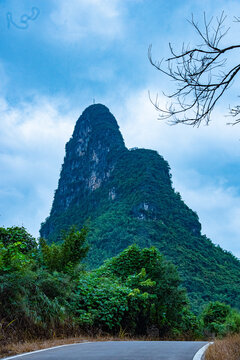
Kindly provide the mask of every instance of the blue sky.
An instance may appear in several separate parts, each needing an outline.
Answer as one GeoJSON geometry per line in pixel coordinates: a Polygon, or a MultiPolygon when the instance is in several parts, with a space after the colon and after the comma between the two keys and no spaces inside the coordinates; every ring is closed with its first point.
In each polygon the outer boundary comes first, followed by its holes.
{"type": "Polygon", "coordinates": [[[240,125],[234,127],[225,125],[228,120],[225,116],[229,104],[236,105],[238,101],[238,81],[234,83],[226,97],[217,106],[212,116],[212,122],[209,127],[192,128],[184,126],[170,126],[158,120],[158,115],[149,101],[148,90],[154,95],[159,92],[161,104],[167,100],[161,94],[173,88],[173,84],[150,65],[147,56],[148,45],[152,44],[155,58],[168,57],[168,42],[179,48],[183,41],[197,44],[198,40],[187,20],[193,14],[200,23],[205,10],[207,17],[219,15],[223,9],[228,16],[227,21],[232,27],[224,42],[229,43],[238,42],[239,24],[233,23],[233,17],[240,14],[240,3],[236,1],[215,0],[211,1],[113,0],[72,0],[68,2],[61,0],[0,0],[0,149],[0,226],[23,225],[37,237],[41,221],[48,216],[64,155],[64,145],[71,135],[75,122],[85,107],[95,101],[107,105],[117,119],[128,147],[136,146],[155,149],[169,161],[172,170],[174,186],[189,206],[198,213],[205,234],[218,244],[240,257],[240,190],[239,185],[240,125]]]}

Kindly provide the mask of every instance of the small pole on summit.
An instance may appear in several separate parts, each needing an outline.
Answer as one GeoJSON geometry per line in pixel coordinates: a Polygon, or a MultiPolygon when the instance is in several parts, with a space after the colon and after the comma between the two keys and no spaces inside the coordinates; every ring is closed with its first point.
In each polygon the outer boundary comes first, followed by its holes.
{"type": "Polygon", "coordinates": [[[93,104],[95,104],[95,98],[93,98],[93,104]]]}

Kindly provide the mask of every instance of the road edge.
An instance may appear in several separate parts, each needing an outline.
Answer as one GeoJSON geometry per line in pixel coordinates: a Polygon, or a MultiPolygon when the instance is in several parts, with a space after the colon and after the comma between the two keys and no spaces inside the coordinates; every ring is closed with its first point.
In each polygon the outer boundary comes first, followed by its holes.
{"type": "Polygon", "coordinates": [[[205,345],[197,351],[198,352],[194,355],[193,360],[203,360],[203,356],[208,347],[212,344],[213,344],[213,342],[209,342],[209,343],[205,345]]]}
{"type": "Polygon", "coordinates": [[[22,356],[26,356],[27,355],[41,352],[58,348],[69,346],[83,344],[90,343],[90,341],[86,341],[82,342],[69,344],[65,344],[51,347],[43,349],[33,351],[11,356],[10,357],[0,358],[0,360],[9,360],[18,358],[22,356]]]}

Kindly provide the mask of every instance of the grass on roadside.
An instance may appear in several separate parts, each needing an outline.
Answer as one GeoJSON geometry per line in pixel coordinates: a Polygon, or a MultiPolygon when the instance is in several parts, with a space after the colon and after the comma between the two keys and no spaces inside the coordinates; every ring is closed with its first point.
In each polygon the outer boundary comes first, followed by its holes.
{"type": "Polygon", "coordinates": [[[240,360],[240,334],[235,334],[237,335],[232,335],[220,340],[216,340],[213,344],[209,346],[206,352],[205,357],[206,360],[240,360]]]}
{"type": "Polygon", "coordinates": [[[34,340],[14,342],[10,342],[2,346],[0,342],[0,359],[11,356],[29,352],[58,346],[77,343],[91,342],[102,341],[119,341],[126,340],[124,341],[137,340],[156,340],[155,338],[151,338],[141,337],[136,338],[128,337],[126,333],[124,336],[120,333],[119,336],[112,336],[108,335],[104,336],[103,335],[85,336],[67,337],[50,339],[42,340],[34,340]]]}
{"type": "Polygon", "coordinates": [[[52,339],[48,340],[35,340],[29,341],[15,342],[9,343],[5,345],[0,346],[0,358],[2,358],[15,355],[24,353],[43,349],[62,345],[67,344],[72,344],[82,342],[90,341],[90,339],[82,337],[75,337],[73,338],[52,339]]]}

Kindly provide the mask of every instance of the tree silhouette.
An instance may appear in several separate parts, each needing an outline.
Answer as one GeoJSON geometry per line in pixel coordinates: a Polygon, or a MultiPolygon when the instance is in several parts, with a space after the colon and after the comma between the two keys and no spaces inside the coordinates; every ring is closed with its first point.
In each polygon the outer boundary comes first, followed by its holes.
{"type": "MultiPolygon", "coordinates": [[[[235,56],[235,65],[229,65],[229,59],[233,52],[240,48],[239,44],[221,47],[221,42],[223,38],[230,29],[225,27],[226,16],[223,11],[220,17],[216,17],[214,26],[214,17],[208,21],[204,12],[204,23],[202,29],[192,15],[191,23],[201,40],[201,43],[195,47],[183,44],[180,52],[175,52],[170,42],[169,47],[171,55],[168,59],[159,61],[153,60],[152,53],[152,46],[150,46],[148,55],[151,64],[158,70],[172,79],[176,85],[176,90],[172,93],[166,96],[171,100],[164,110],[159,103],[158,94],[154,102],[151,97],[149,98],[160,114],[159,119],[169,119],[170,123],[175,124],[182,123],[195,126],[199,126],[202,122],[209,123],[211,114],[216,104],[233,82],[240,70],[239,56],[235,56]]],[[[229,109],[230,114],[233,118],[232,124],[236,124],[240,122],[240,104],[229,109]]],[[[233,21],[240,22],[240,18],[235,17],[233,21]]]]}

